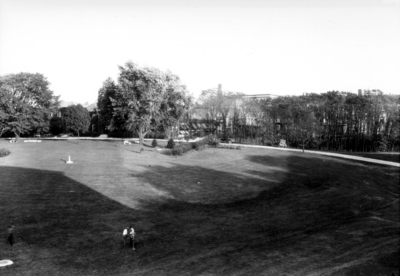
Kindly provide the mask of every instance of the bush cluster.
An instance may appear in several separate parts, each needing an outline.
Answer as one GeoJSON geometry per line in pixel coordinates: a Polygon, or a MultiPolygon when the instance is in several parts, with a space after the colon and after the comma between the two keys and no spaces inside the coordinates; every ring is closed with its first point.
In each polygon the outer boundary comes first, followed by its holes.
{"type": "Polygon", "coordinates": [[[4,157],[10,154],[11,152],[8,150],[4,148],[1,148],[0,151],[0,157],[4,157]]]}
{"type": "Polygon", "coordinates": [[[203,149],[207,148],[208,144],[208,140],[204,139],[197,142],[186,143],[182,143],[174,147],[172,151],[171,150],[172,155],[176,156],[177,155],[181,155],[188,152],[193,151],[203,150],[203,149]]]}
{"type": "Polygon", "coordinates": [[[157,147],[158,144],[156,139],[153,139],[152,143],[152,147],[157,147]]]}
{"type": "Polygon", "coordinates": [[[209,136],[211,137],[207,138],[206,137],[208,145],[212,146],[213,147],[218,147],[220,144],[220,139],[216,136],[209,136]]]}
{"type": "Polygon", "coordinates": [[[231,149],[235,149],[239,150],[243,148],[242,147],[234,145],[228,145],[230,144],[226,145],[224,144],[220,144],[219,143],[218,148],[231,149]]]}
{"type": "Polygon", "coordinates": [[[183,154],[183,148],[181,146],[177,146],[173,148],[171,153],[173,154],[171,155],[178,156],[179,156],[183,154]]]}
{"type": "Polygon", "coordinates": [[[215,136],[210,136],[196,142],[186,143],[180,143],[176,145],[174,141],[170,138],[166,147],[172,149],[171,154],[174,156],[179,156],[184,154],[188,152],[202,150],[208,147],[222,148],[227,149],[235,149],[239,150],[243,148],[240,146],[233,145],[227,144],[221,144],[219,139],[215,136]]]}
{"type": "Polygon", "coordinates": [[[188,152],[192,150],[192,143],[183,143],[178,145],[173,148],[171,153],[175,156],[178,155],[178,156],[188,152]]]}

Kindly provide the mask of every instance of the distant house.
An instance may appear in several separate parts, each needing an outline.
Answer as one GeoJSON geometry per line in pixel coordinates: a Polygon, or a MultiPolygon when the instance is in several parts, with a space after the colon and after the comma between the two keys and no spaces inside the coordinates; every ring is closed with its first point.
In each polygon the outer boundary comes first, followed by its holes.
{"type": "Polygon", "coordinates": [[[264,99],[271,98],[273,99],[279,97],[279,95],[271,94],[247,94],[249,95],[244,95],[243,98],[246,99],[264,99]]]}

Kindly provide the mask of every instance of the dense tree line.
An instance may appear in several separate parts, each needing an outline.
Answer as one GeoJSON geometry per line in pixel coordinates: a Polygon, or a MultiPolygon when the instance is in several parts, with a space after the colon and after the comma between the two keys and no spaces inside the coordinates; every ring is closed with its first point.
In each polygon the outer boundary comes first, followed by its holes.
{"type": "Polygon", "coordinates": [[[238,93],[215,93],[208,90],[203,92],[198,102],[199,113],[205,119],[209,117],[222,119],[224,127],[223,136],[230,135],[240,142],[270,145],[277,145],[280,139],[285,139],[289,146],[303,148],[348,151],[386,151],[398,149],[400,145],[399,136],[399,112],[400,100],[398,95],[386,95],[378,90],[367,90],[361,91],[357,94],[345,92],[331,91],[322,94],[310,93],[300,96],[290,96],[260,99],[245,99],[238,93]],[[229,116],[229,127],[226,122],[229,116]],[[229,130],[227,135],[225,129],[229,130]]]}

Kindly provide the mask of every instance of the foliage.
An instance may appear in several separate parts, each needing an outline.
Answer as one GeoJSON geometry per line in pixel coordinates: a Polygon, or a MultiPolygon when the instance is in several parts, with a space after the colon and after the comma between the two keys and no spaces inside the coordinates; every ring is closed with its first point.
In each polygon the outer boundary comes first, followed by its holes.
{"type": "Polygon", "coordinates": [[[52,91],[48,88],[50,84],[44,76],[40,74],[22,73],[17,74],[13,74],[0,77],[0,136],[7,131],[13,133],[18,139],[21,134],[34,132],[35,133],[47,132],[49,128],[49,122],[53,112],[55,112],[58,105],[58,96],[54,96],[52,91]]]}
{"type": "Polygon", "coordinates": [[[63,132],[63,121],[61,117],[52,117],[50,120],[50,125],[49,130],[52,134],[57,135],[63,132]]]}
{"type": "Polygon", "coordinates": [[[157,147],[158,144],[156,139],[153,139],[152,144],[153,147],[157,147]]]}
{"type": "Polygon", "coordinates": [[[4,157],[10,154],[11,153],[8,149],[2,148],[0,150],[0,157],[4,157]]]}
{"type": "Polygon", "coordinates": [[[400,100],[399,96],[393,95],[385,95],[379,90],[365,90],[355,94],[347,92],[331,91],[322,94],[308,93],[301,96],[288,96],[262,99],[230,98],[224,98],[224,93],[213,90],[205,90],[196,104],[203,109],[203,119],[207,119],[205,115],[222,119],[224,131],[223,138],[227,136],[225,119],[229,117],[235,140],[242,142],[248,142],[266,145],[277,145],[281,139],[285,139],[289,146],[304,148],[322,148],[330,150],[363,151],[386,151],[398,149],[400,142],[400,116],[399,112],[400,100]],[[224,102],[224,106],[219,103],[219,95],[224,102]],[[221,105],[225,108],[216,108],[221,105]]]}
{"type": "Polygon", "coordinates": [[[178,146],[182,148],[184,154],[185,153],[191,151],[195,148],[192,147],[194,146],[192,145],[196,143],[182,143],[178,145],[178,146]]]}
{"type": "Polygon", "coordinates": [[[183,154],[183,148],[181,146],[177,146],[173,148],[171,152],[173,154],[171,155],[178,156],[179,156],[183,154]]]}
{"type": "MultiPolygon", "coordinates": [[[[190,152],[195,151],[202,150],[208,147],[209,140],[206,138],[203,139],[196,142],[185,143],[185,142],[180,143],[174,146],[173,150],[171,152],[172,155],[181,155],[190,152]]],[[[168,144],[167,147],[168,148],[169,148],[168,144]]]]}
{"type": "Polygon", "coordinates": [[[84,132],[88,131],[90,124],[90,117],[89,113],[86,108],[85,109],[82,105],[78,104],[79,105],[73,105],[65,108],[63,112],[63,121],[65,125],[66,131],[71,131],[78,134],[84,132]]]}
{"type": "Polygon", "coordinates": [[[207,90],[203,90],[200,96],[198,103],[198,108],[204,110],[207,117],[211,119],[211,121],[218,120],[220,119],[222,122],[222,127],[224,135],[224,138],[227,137],[227,121],[229,116],[232,115],[233,109],[236,105],[236,102],[241,98],[243,94],[235,92],[223,91],[219,89],[209,89],[207,90]]]}
{"type": "Polygon", "coordinates": [[[186,93],[186,88],[181,83],[178,77],[169,72],[163,72],[155,68],[145,67],[141,67],[131,62],[127,62],[124,67],[120,66],[120,70],[117,87],[113,96],[109,97],[112,103],[112,110],[111,129],[115,128],[119,126],[119,122],[122,118],[125,129],[131,131],[137,132],[142,145],[144,136],[151,130],[165,130],[174,125],[179,118],[183,115],[187,100],[186,93]]]}
{"type": "Polygon", "coordinates": [[[188,152],[200,150],[204,149],[205,147],[204,143],[201,142],[203,141],[197,141],[199,142],[186,143],[182,143],[176,146],[175,147],[172,151],[172,155],[181,155],[188,152]]]}
{"type": "Polygon", "coordinates": [[[215,147],[218,147],[220,144],[220,139],[216,136],[211,136],[207,138],[208,145],[215,147]]]}
{"type": "Polygon", "coordinates": [[[220,144],[216,147],[220,148],[229,149],[235,149],[240,150],[243,148],[240,146],[234,145],[224,144],[220,144]]]}
{"type": "Polygon", "coordinates": [[[174,149],[175,147],[175,143],[173,139],[171,137],[168,141],[166,148],[174,149]]]}
{"type": "Polygon", "coordinates": [[[191,143],[189,144],[191,144],[191,148],[194,150],[199,150],[200,146],[199,143],[195,142],[191,143]]]}
{"type": "Polygon", "coordinates": [[[115,131],[120,130],[124,130],[124,120],[121,116],[115,115],[114,117],[114,111],[115,113],[114,107],[112,103],[112,99],[116,97],[118,87],[112,79],[108,78],[103,84],[103,86],[99,89],[98,96],[97,105],[98,109],[99,121],[101,127],[105,127],[106,129],[115,131]]]}

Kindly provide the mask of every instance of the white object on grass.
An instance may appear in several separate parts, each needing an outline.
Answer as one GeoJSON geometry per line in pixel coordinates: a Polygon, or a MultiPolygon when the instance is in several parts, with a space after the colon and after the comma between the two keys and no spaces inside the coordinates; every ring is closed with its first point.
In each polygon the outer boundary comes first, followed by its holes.
{"type": "Polygon", "coordinates": [[[14,263],[10,260],[0,260],[0,267],[10,265],[11,265],[14,263]]]}
{"type": "Polygon", "coordinates": [[[124,140],[123,144],[125,145],[128,144],[126,145],[131,145],[131,142],[126,140],[124,140]]]}
{"type": "Polygon", "coordinates": [[[70,156],[68,156],[68,161],[65,162],[69,164],[73,163],[73,162],[70,158],[70,156]]]}

